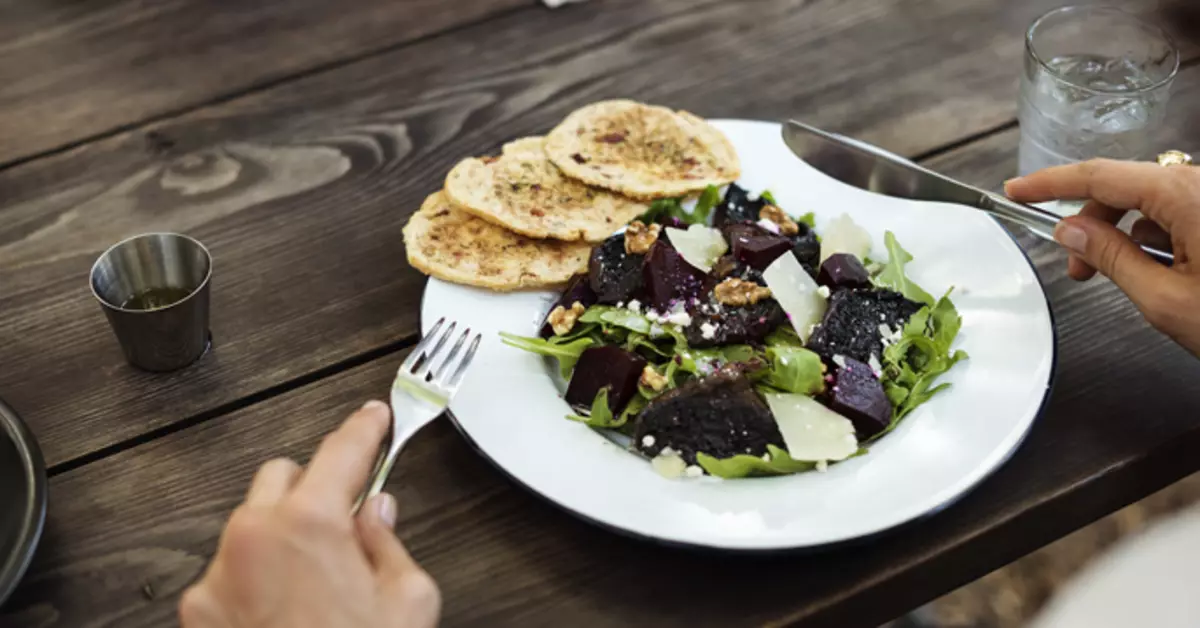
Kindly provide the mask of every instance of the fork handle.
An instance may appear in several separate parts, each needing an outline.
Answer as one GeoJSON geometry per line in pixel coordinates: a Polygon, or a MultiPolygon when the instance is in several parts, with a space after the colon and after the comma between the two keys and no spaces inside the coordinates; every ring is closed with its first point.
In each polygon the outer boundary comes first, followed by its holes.
{"type": "Polygon", "coordinates": [[[382,492],[401,451],[410,438],[416,433],[416,429],[409,429],[403,432],[393,434],[386,450],[382,450],[377,460],[369,483],[354,505],[351,513],[356,515],[366,501],[382,492]]]}

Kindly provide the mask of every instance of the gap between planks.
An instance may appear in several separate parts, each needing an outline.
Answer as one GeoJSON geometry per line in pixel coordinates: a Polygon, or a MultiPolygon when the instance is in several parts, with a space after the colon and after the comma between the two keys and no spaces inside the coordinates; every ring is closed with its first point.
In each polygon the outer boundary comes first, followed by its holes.
{"type": "Polygon", "coordinates": [[[103,447],[53,465],[47,469],[47,475],[51,478],[68,472],[169,435],[185,430],[210,420],[236,412],[304,387],[340,373],[401,352],[415,345],[420,335],[412,334],[400,340],[364,352],[226,403],[195,414],[176,422],[103,447]]]}
{"type": "Polygon", "coordinates": [[[245,87],[192,104],[186,105],[149,116],[141,120],[124,124],[49,148],[0,163],[0,172],[39,160],[68,152],[99,141],[105,140],[208,108],[220,105],[307,77],[339,69],[362,61],[470,28],[517,13],[541,9],[537,4],[528,6],[518,6],[473,20],[452,26],[440,31],[428,33],[409,40],[399,41],[337,59],[317,64],[308,68],[251,84],[245,87]]]}
{"type": "MultiPolygon", "coordinates": [[[[359,354],[191,416],[177,422],[98,449],[51,466],[47,471],[49,478],[60,475],[141,445],[288,393],[334,375],[405,350],[416,344],[419,335],[415,334],[359,354]]],[[[192,105],[159,114],[55,147],[0,164],[0,172],[44,158],[63,153],[99,141],[210,107],[215,106],[309,76],[331,71],[377,56],[382,55],[516,13],[542,9],[536,6],[511,8],[493,15],[418,37],[412,40],[390,44],[311,67],[304,70],[266,81],[192,105]]],[[[912,161],[919,163],[930,160],[1018,127],[1016,118],[933,148],[912,157],[912,161]]],[[[1200,65],[1199,56],[1181,61],[1179,72],[1200,65]]]]}

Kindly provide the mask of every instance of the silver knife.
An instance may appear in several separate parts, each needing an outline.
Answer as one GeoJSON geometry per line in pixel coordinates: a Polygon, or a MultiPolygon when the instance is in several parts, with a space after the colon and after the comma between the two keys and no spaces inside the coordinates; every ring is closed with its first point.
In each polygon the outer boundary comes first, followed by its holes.
{"type": "MultiPolygon", "coordinates": [[[[794,120],[783,125],[783,138],[788,147],[805,162],[819,171],[839,181],[864,190],[890,196],[916,200],[953,203],[976,208],[1023,225],[1045,237],[1052,238],[1054,230],[1061,217],[1045,210],[1013,201],[1003,196],[958,181],[923,167],[904,158],[865,143],[821,130],[794,120]]],[[[1170,263],[1174,259],[1171,253],[1146,245],[1140,245],[1145,252],[1159,260],[1170,263]]]]}

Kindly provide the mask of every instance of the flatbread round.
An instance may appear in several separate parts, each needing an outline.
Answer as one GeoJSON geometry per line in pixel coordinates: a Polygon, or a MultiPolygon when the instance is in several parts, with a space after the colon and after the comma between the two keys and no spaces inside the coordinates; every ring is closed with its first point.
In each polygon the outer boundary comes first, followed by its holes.
{"type": "Polygon", "coordinates": [[[569,177],[635,198],[645,199],[686,195],[713,185],[725,185],[740,177],[740,163],[732,145],[723,133],[702,119],[687,112],[679,112],[626,100],[613,100],[588,105],[572,113],[547,136],[545,150],[550,160],[569,177]]]}
{"type": "Polygon", "coordinates": [[[601,242],[618,229],[647,210],[647,204],[567,178],[546,158],[543,137],[529,137],[506,144],[499,158],[469,158],[456,165],[446,178],[445,193],[455,205],[483,219],[529,237],[601,242]]]}
{"type": "Polygon", "coordinates": [[[591,248],[587,243],[580,243],[531,239],[477,218],[457,208],[440,191],[428,197],[402,230],[409,263],[424,273],[450,282],[482,287],[500,291],[558,286],[573,276],[586,271],[591,248]]]}

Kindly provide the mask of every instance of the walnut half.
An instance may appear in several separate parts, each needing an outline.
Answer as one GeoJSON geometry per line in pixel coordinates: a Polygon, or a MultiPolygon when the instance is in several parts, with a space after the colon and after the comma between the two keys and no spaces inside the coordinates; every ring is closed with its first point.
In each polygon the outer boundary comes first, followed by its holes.
{"type": "Polygon", "coordinates": [[[651,366],[647,365],[640,376],[639,383],[644,386],[656,392],[662,391],[668,385],[668,380],[664,375],[660,374],[651,366]]]}
{"type": "Polygon", "coordinates": [[[571,331],[579,318],[586,310],[581,302],[575,301],[569,310],[561,305],[557,306],[548,316],[547,321],[556,335],[565,335],[571,331]]]}
{"type": "Polygon", "coordinates": [[[714,288],[714,294],[717,301],[723,305],[736,306],[742,306],[754,304],[763,299],[770,297],[772,293],[769,288],[761,286],[753,282],[735,278],[730,278],[723,281],[714,288]]]}
{"type": "Polygon", "coordinates": [[[789,217],[782,209],[775,205],[771,204],[767,204],[760,210],[760,217],[776,224],[779,228],[781,234],[786,235],[796,235],[799,231],[799,225],[789,217]]]}
{"type": "Polygon", "coordinates": [[[652,224],[648,226],[639,220],[635,220],[627,226],[625,233],[624,246],[627,254],[645,254],[656,241],[660,233],[661,226],[657,224],[652,224]]]}

